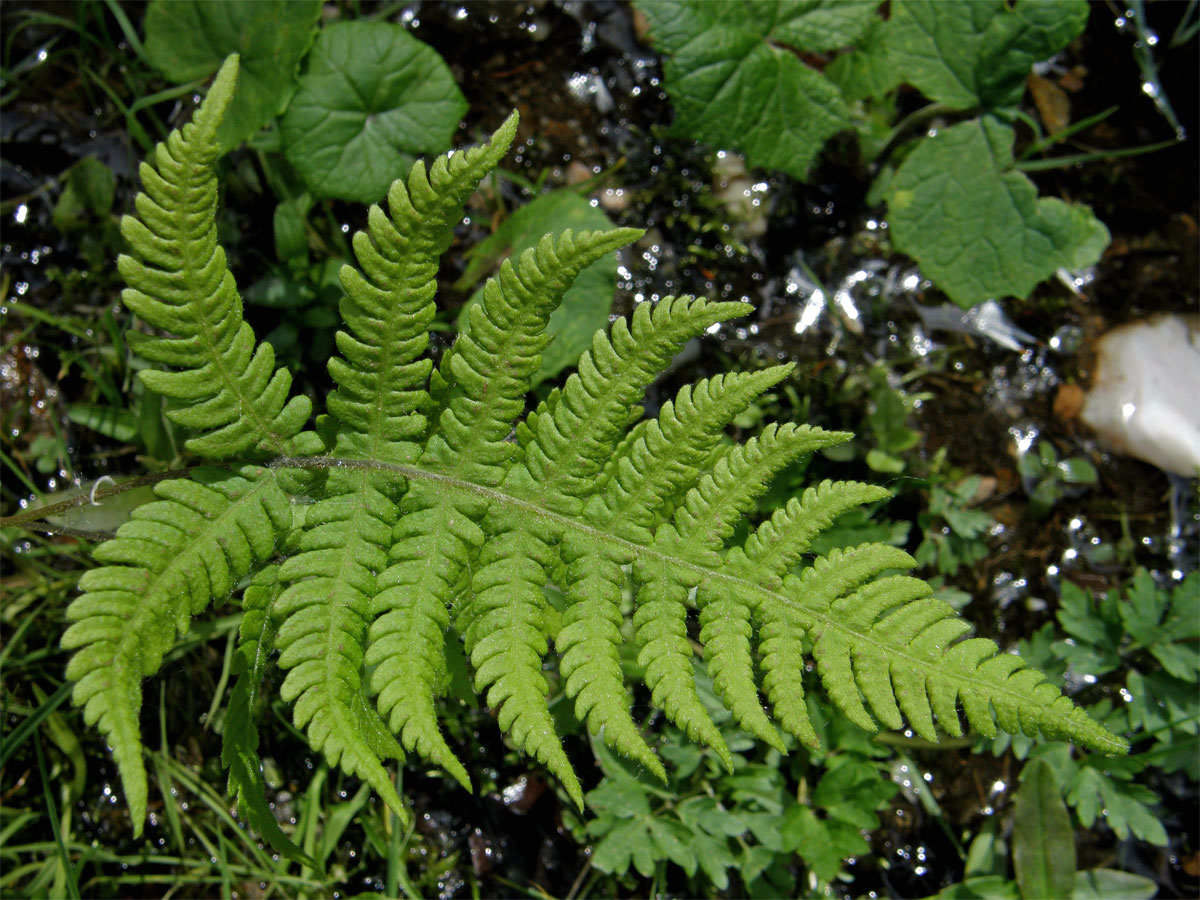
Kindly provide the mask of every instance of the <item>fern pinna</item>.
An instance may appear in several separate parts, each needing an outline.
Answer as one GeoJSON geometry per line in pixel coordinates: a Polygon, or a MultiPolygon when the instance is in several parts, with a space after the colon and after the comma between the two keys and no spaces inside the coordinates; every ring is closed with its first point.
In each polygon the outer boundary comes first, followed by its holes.
{"type": "Polygon", "coordinates": [[[222,755],[244,815],[272,843],[293,854],[264,801],[253,712],[271,657],[285,673],[280,695],[293,704],[295,724],[330,762],[367,781],[398,816],[408,816],[384,761],[415,752],[470,788],[469,774],[440,733],[437,703],[446,689],[448,642],[462,642],[479,691],[514,744],[541,761],[580,805],[583,794],[548,711],[543,663],[552,646],[577,717],[616,750],[663,778],[664,768],[633,718],[620,658],[623,592],[631,582],[636,605],[629,624],[652,703],[731,766],[731,754],[696,693],[688,618],[697,615],[704,660],[719,695],[743,729],[783,750],[781,730],[816,745],[800,684],[810,653],[830,701],[864,729],[909,727],[929,740],[971,728],[1064,737],[1109,753],[1125,748],[1036,672],[986,639],[964,637],[970,628],[921,581],[902,574],[914,561],[901,550],[876,543],[830,553],[797,570],[812,541],[839,513],[888,495],[881,487],[826,481],[791,501],[737,544],[730,538],[775,474],[799,456],[850,437],[802,425],[771,425],[741,445],[727,446],[726,425],[792,367],[714,377],[684,388],[652,419],[639,420],[641,395],[687,341],[747,307],[684,297],[644,305],[596,337],[573,375],[524,418],[526,395],[546,344],[548,318],[582,268],[640,235],[632,228],[548,236],[489,281],[465,328],[435,367],[428,353],[438,264],[467,199],[507,150],[516,130],[515,113],[484,145],[412,167],[352,241],[360,268],[343,267],[342,327],[328,368],[336,385],[311,429],[309,399],[289,396],[290,378],[242,319],[241,302],[216,236],[218,125],[233,92],[238,60],[229,58],[191,124],[170,136],[141,168],[144,191],[121,226],[133,253],[120,259],[125,305],[154,331],[129,335],[135,353],[167,369],[140,372],[146,386],[174,400],[170,416],[196,431],[187,448],[218,463],[165,483],[95,555],[101,567],[85,573],[64,639],[75,700],[112,746],[137,829],[146,813],[147,789],[139,731],[141,686],[195,615],[241,589],[243,615],[222,755]],[[550,581],[566,595],[561,609],[546,600],[550,581]]]}

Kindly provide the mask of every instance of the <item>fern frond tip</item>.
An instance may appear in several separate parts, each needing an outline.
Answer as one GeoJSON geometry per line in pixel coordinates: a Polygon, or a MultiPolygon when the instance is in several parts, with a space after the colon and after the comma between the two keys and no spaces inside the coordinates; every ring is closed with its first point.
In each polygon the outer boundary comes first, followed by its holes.
{"type": "Polygon", "coordinates": [[[240,55],[233,52],[224,60],[190,126],[185,125],[185,137],[190,137],[186,132],[188,127],[203,129],[206,140],[213,140],[217,129],[221,123],[232,100],[240,69],[240,55]]]}

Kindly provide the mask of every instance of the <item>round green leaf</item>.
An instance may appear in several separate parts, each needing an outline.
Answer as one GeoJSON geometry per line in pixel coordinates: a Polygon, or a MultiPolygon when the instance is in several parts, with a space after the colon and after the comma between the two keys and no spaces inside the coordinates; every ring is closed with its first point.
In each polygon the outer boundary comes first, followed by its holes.
{"type": "Polygon", "coordinates": [[[447,149],[467,104],[444,61],[434,50],[411,36],[400,26],[379,22],[351,22],[329,26],[320,34],[307,61],[307,69],[281,124],[285,155],[315,195],[369,203],[380,200],[394,179],[405,175],[415,154],[437,154],[447,149]]]}
{"type": "Polygon", "coordinates": [[[257,0],[253,3],[224,0],[154,0],[147,9],[145,23],[147,57],[168,79],[181,83],[203,78],[216,71],[230,53],[240,54],[240,71],[235,94],[218,132],[223,150],[229,150],[243,142],[284,110],[295,86],[297,65],[310,46],[322,6],[321,0],[257,0]]]}

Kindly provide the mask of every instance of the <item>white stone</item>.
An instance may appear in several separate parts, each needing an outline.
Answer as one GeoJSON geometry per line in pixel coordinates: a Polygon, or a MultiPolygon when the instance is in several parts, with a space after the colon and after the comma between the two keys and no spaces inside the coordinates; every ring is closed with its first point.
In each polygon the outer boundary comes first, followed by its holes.
{"type": "Polygon", "coordinates": [[[1082,418],[1112,449],[1131,455],[1171,472],[1187,477],[1200,476],[1200,332],[1195,321],[1173,314],[1119,327],[1105,334],[1099,341],[1096,375],[1082,412],[1082,418]]]}

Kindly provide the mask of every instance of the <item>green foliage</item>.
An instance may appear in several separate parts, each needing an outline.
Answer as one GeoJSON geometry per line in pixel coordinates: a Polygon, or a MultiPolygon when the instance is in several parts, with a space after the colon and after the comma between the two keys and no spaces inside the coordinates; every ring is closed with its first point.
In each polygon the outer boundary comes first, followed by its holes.
{"type": "Polygon", "coordinates": [[[1002,0],[905,0],[896,4],[888,29],[886,51],[893,65],[903,72],[905,80],[933,101],[958,109],[1015,107],[1021,100],[1031,65],[1051,56],[1082,31],[1088,16],[1088,4],[1079,0],[1045,0],[1039,3],[1008,5],[1002,0]]]}
{"type": "Polygon", "coordinates": [[[1046,626],[1021,647],[1023,654],[1053,672],[1068,666],[1078,676],[1089,680],[1119,672],[1124,674],[1117,706],[1105,701],[1093,707],[1092,714],[1112,728],[1129,735],[1135,752],[1121,761],[1074,753],[1066,744],[1052,742],[1033,749],[1013,741],[1018,753],[1044,759],[1052,766],[1066,800],[1084,827],[1091,827],[1103,812],[1105,822],[1121,840],[1133,835],[1149,843],[1165,845],[1169,837],[1156,812],[1160,799],[1145,782],[1150,772],[1185,772],[1189,779],[1200,777],[1200,759],[1195,751],[1200,744],[1200,650],[1196,643],[1200,628],[1200,574],[1193,573],[1169,591],[1158,588],[1150,574],[1140,569],[1123,592],[1114,590],[1098,598],[1068,582],[1064,584],[1057,619],[1070,640],[1054,641],[1052,625],[1046,626]]]}
{"type": "Polygon", "coordinates": [[[313,42],[322,4],[317,0],[258,0],[252,3],[218,2],[211,0],[154,0],[147,9],[144,26],[146,56],[171,82],[190,82],[212,75],[230,53],[238,53],[244,61],[238,90],[217,132],[224,150],[233,149],[284,111],[294,91],[298,64],[313,42]]]}
{"type": "MultiPolygon", "coordinates": [[[[683,388],[654,418],[633,424],[642,394],[688,340],[746,307],[681,297],[642,307],[594,338],[576,373],[524,417],[526,394],[540,367],[551,315],[580,271],[639,235],[632,229],[547,235],[489,281],[458,338],[436,364],[427,356],[438,266],[468,197],[502,158],[516,131],[514,114],[486,144],[413,167],[352,241],[360,269],[347,266],[326,411],[308,431],[310,399],[289,396],[290,378],[242,319],[240,298],[215,235],[217,128],[233,94],[238,60],[229,58],[191,124],[172,134],[141,169],[144,192],[121,224],[133,254],[120,259],[126,305],[159,333],[129,335],[136,353],[166,368],[140,371],[142,384],[177,401],[167,415],[196,434],[185,445],[193,453],[230,463],[155,485],[157,497],[100,547],[68,614],[74,699],[112,747],[138,829],[148,802],[139,724],[142,685],[192,619],[247,579],[233,695],[225,720],[223,759],[250,821],[292,858],[302,858],[265,820],[267,811],[249,796],[261,790],[253,715],[272,642],[296,726],[331,765],[364,780],[402,820],[408,815],[384,762],[413,752],[468,786],[471,779],[439,728],[438,708],[461,643],[480,693],[515,747],[543,762],[580,806],[584,795],[547,707],[544,665],[552,641],[563,685],[577,718],[608,746],[666,782],[669,775],[633,720],[620,654],[632,642],[650,699],[680,730],[733,770],[733,753],[698,694],[688,622],[695,607],[705,663],[717,696],[737,726],[780,752],[787,747],[776,726],[813,747],[821,741],[801,684],[809,658],[831,703],[862,729],[911,727],[927,741],[971,727],[990,736],[997,729],[1075,740],[1100,752],[1121,753],[1125,745],[1071,704],[1038,672],[979,637],[920,581],[901,574],[914,560],[893,546],[867,544],[822,555],[796,575],[791,570],[838,515],[888,492],[852,482],[824,482],[788,502],[737,542],[730,539],[776,473],[802,455],[849,437],[807,426],[767,424],[759,434],[718,454],[728,423],[792,367],[718,376],[683,388]],[[562,611],[549,604],[545,589],[552,580],[564,591],[562,611]],[[632,576],[635,609],[629,622],[621,604],[632,576]]],[[[836,802],[862,780],[851,771],[828,793],[829,820],[851,825],[836,802]]],[[[813,839],[815,822],[799,821],[795,841],[813,839]]],[[[842,851],[850,833],[842,829],[822,860],[842,851]]]]}
{"type": "MultiPolygon", "coordinates": [[[[227,56],[236,52],[243,61],[239,88],[217,131],[223,151],[231,150],[280,116],[278,136],[287,159],[313,196],[338,198],[368,203],[378,201],[395,178],[402,176],[417,155],[440,152],[447,148],[467,105],[442,57],[399,26],[384,22],[340,22],[318,30],[322,4],[311,0],[265,0],[249,3],[208,0],[155,0],[148,8],[145,22],[147,59],[171,81],[191,82],[215,72],[227,56]]],[[[285,223],[276,215],[276,237],[284,259],[294,250],[308,206],[301,204],[285,223]],[[289,242],[282,234],[290,225],[293,239],[289,242]]]]}
{"type": "Polygon", "coordinates": [[[999,0],[950,2],[895,0],[886,19],[876,17],[875,3],[765,0],[750,7],[677,0],[638,0],[664,58],[665,83],[676,110],[676,130],[693,139],[744,152],[750,164],[780,169],[803,181],[823,143],[854,123],[869,154],[894,148],[902,163],[886,160],[875,194],[887,198],[895,248],[912,256],[951,299],[963,307],[1009,295],[1023,298],[1059,267],[1080,268],[1095,263],[1109,240],[1108,232],[1086,207],[1038,197],[1035,186],[1013,165],[1013,127],[1031,65],[1056,53],[1083,29],[1089,10],[1084,0],[1063,0],[1011,5],[999,0]],[[893,110],[892,91],[907,82],[935,102],[883,138],[879,119],[893,110]],[[901,145],[905,125],[951,110],[981,115],[901,145]],[[822,75],[806,64],[804,55],[851,48],[833,60],[822,75]]]}
{"type": "Polygon", "coordinates": [[[998,852],[994,821],[972,841],[963,881],[942,890],[936,897],[946,900],[969,900],[973,898],[1011,898],[1015,900],[1036,900],[1047,897],[1072,897],[1081,900],[1116,898],[1123,900],[1148,900],[1158,893],[1158,885],[1151,879],[1121,871],[1103,868],[1077,870],[1075,836],[1054,769],[1042,759],[1036,759],[1023,768],[1013,816],[1012,851],[1013,879],[1007,879],[1003,864],[1004,855],[998,852]]]}
{"type": "Polygon", "coordinates": [[[969,476],[956,484],[932,486],[927,510],[918,515],[918,522],[923,532],[923,538],[914,556],[919,564],[935,566],[941,575],[955,575],[962,566],[971,566],[985,558],[988,552],[987,535],[996,523],[992,516],[981,510],[972,508],[980,489],[981,477],[969,476]]]}
{"type": "Polygon", "coordinates": [[[836,713],[829,719],[813,704],[813,722],[828,753],[782,760],[774,749],[752,756],[753,741],[739,730],[714,694],[703,664],[697,666],[697,681],[703,701],[733,753],[730,772],[711,750],[696,747],[676,728],[666,728],[659,752],[674,765],[666,788],[617,760],[599,744],[595,752],[607,777],[586,798],[595,815],[585,828],[594,845],[592,864],[600,871],[623,877],[632,868],[644,877],[662,878],[662,867],[669,862],[680,868],[688,878],[687,894],[701,896],[731,889],[731,877],[736,875],[749,897],[792,895],[797,887],[788,863],[797,855],[818,880],[829,883],[844,873],[844,860],[870,852],[862,832],[879,827],[878,811],[898,792],[881,759],[889,753],[836,713]]]}
{"type": "Polygon", "coordinates": [[[402,175],[417,154],[438,152],[448,146],[467,105],[446,64],[437,53],[396,24],[357,21],[331,25],[321,31],[306,61],[306,68],[280,125],[286,156],[315,195],[368,203],[380,200],[393,180],[402,175]]]}
{"type": "Polygon", "coordinates": [[[1001,295],[1027,296],[1034,286],[1061,267],[1076,269],[1094,263],[1109,241],[1107,230],[1086,207],[1067,204],[1056,198],[1038,198],[1035,185],[1012,167],[1013,128],[990,116],[955,125],[921,141],[896,172],[888,191],[889,215],[896,248],[915,257],[925,271],[952,300],[965,308],[1001,295]]]}
{"type": "Polygon", "coordinates": [[[750,164],[780,169],[802,180],[825,141],[850,124],[845,104],[836,86],[800,60],[799,53],[830,50],[853,43],[871,20],[875,0],[803,0],[791,3],[755,2],[735,5],[689,0],[642,0],[637,4],[649,20],[654,41],[663,50],[666,85],[677,113],[676,128],[683,136],[719,146],[733,146],[744,152],[750,164]]]}
{"type": "Polygon", "coordinates": [[[1052,770],[1045,762],[1038,760],[1029,764],[1022,772],[1022,786],[1017,793],[1014,816],[1019,825],[1014,830],[1012,858],[1017,882],[1022,896],[1031,898],[1069,896],[1072,889],[1076,865],[1074,834],[1052,770]]]}
{"type": "Polygon", "coordinates": [[[1033,452],[1025,452],[1019,457],[1018,468],[1030,494],[1030,510],[1036,516],[1044,515],[1067,494],[1070,485],[1095,485],[1098,477],[1094,466],[1087,460],[1081,457],[1073,457],[1059,461],[1056,449],[1049,441],[1041,441],[1033,452]]]}

